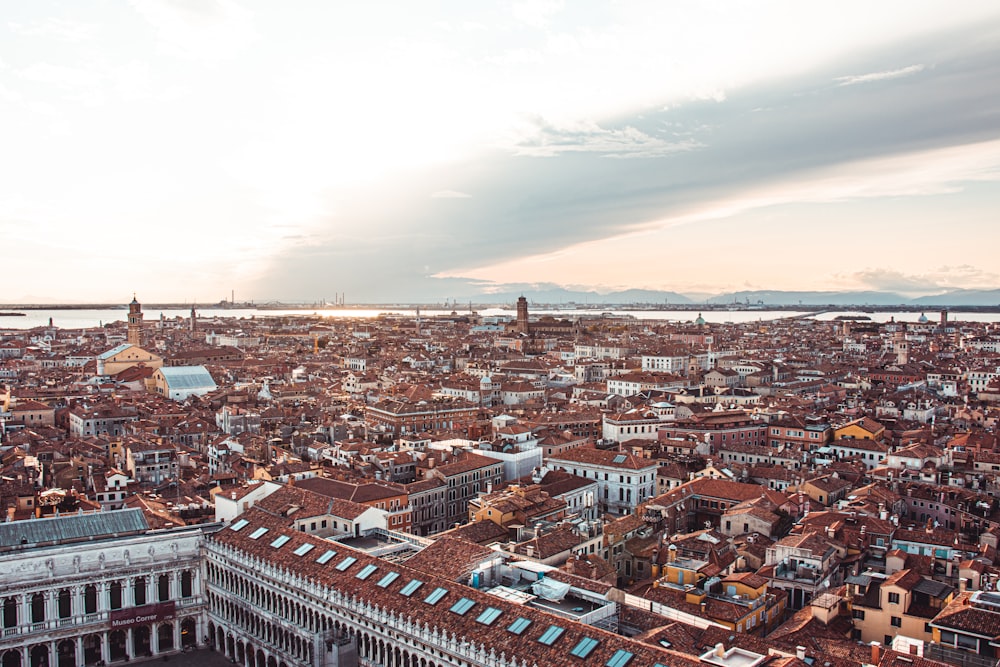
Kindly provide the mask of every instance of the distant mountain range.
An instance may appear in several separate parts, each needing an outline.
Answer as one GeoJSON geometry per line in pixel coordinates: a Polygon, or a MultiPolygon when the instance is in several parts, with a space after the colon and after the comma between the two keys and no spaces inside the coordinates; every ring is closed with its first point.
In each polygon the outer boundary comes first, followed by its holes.
{"type": "Polygon", "coordinates": [[[535,289],[526,286],[523,290],[481,294],[458,300],[459,305],[464,301],[503,303],[514,303],[521,296],[525,296],[531,303],[557,305],[620,304],[690,304],[697,302],[677,292],[634,289],[607,293],[599,293],[595,291],[578,291],[555,287],[535,289]]]}
{"type": "Polygon", "coordinates": [[[884,306],[898,305],[935,307],[940,306],[997,306],[1000,302],[1000,290],[955,290],[937,295],[911,298],[892,292],[867,291],[831,292],[809,291],[747,291],[718,295],[710,298],[705,302],[714,304],[731,303],[777,305],[831,305],[840,306],[861,305],[884,306]]]}
{"type": "Polygon", "coordinates": [[[955,290],[936,295],[911,298],[893,292],[871,291],[786,291],[768,290],[731,292],[712,296],[680,294],[676,292],[634,289],[607,293],[573,290],[550,286],[536,290],[526,285],[523,290],[477,295],[455,300],[459,304],[469,301],[477,302],[513,303],[523,294],[530,303],[565,306],[611,304],[689,305],[702,303],[718,305],[729,304],[760,306],[828,305],[835,306],[924,306],[928,308],[962,306],[1000,306],[1000,290],[955,290]]]}

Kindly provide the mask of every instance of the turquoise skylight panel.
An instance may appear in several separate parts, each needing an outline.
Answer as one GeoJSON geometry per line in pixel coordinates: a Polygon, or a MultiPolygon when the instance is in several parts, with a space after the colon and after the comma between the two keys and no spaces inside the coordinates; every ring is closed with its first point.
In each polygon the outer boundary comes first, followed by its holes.
{"type": "Polygon", "coordinates": [[[430,594],[425,598],[424,602],[431,605],[434,605],[441,600],[448,591],[446,589],[438,587],[430,594]]]}
{"type": "Polygon", "coordinates": [[[493,607],[489,607],[481,613],[476,619],[476,621],[487,626],[492,625],[502,612],[501,610],[493,607]]]}
{"type": "Polygon", "coordinates": [[[630,662],[634,655],[633,653],[622,649],[620,649],[606,662],[606,667],[623,667],[630,662]]]}
{"type": "Polygon", "coordinates": [[[380,579],[377,583],[378,587],[385,588],[387,587],[400,576],[398,572],[389,572],[380,579]]]}
{"type": "Polygon", "coordinates": [[[353,564],[357,561],[357,558],[350,556],[348,556],[334,567],[339,571],[345,571],[353,564]]]}
{"type": "Polygon", "coordinates": [[[423,581],[412,579],[399,591],[402,596],[408,597],[412,596],[423,584],[423,581]]]}
{"type": "Polygon", "coordinates": [[[532,623],[532,621],[523,617],[518,617],[507,629],[508,631],[516,635],[521,635],[532,623]]]}
{"type": "Polygon", "coordinates": [[[571,651],[570,654],[576,657],[585,658],[598,646],[599,640],[588,637],[584,637],[571,651]]]}
{"type": "Polygon", "coordinates": [[[454,604],[449,610],[459,615],[464,615],[473,607],[475,603],[473,600],[463,597],[454,604]]]}
{"type": "Polygon", "coordinates": [[[550,625],[548,629],[539,637],[537,641],[542,644],[550,647],[564,632],[564,628],[554,625],[550,625]]]}

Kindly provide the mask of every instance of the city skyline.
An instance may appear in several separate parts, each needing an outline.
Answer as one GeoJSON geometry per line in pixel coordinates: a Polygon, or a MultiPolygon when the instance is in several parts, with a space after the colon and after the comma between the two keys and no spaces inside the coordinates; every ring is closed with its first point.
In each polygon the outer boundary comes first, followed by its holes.
{"type": "Polygon", "coordinates": [[[10,6],[0,29],[0,235],[6,248],[7,302],[119,302],[136,290],[145,301],[220,301],[235,291],[238,300],[316,300],[347,292],[352,302],[424,300],[506,291],[508,285],[551,285],[603,293],[630,288],[708,294],[745,290],[892,291],[911,297],[959,289],[1000,288],[994,253],[1000,169],[1000,71],[1000,8],[984,1],[946,8],[937,3],[729,4],[593,3],[438,4],[431,10],[399,3],[346,8],[310,2],[291,11],[261,2],[135,0],[98,9],[41,2],[10,6]]]}

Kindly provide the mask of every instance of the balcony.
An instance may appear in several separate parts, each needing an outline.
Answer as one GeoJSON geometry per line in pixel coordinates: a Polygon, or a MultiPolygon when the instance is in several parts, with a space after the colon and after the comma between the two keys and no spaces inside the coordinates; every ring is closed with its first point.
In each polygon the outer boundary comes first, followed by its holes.
{"type": "MultiPolygon", "coordinates": [[[[94,613],[82,614],[61,618],[55,618],[40,622],[25,623],[12,627],[3,628],[2,634],[3,638],[47,632],[58,629],[107,624],[110,618],[110,612],[106,610],[94,613]]],[[[177,609],[186,609],[204,603],[203,597],[199,595],[174,600],[177,609]]]]}

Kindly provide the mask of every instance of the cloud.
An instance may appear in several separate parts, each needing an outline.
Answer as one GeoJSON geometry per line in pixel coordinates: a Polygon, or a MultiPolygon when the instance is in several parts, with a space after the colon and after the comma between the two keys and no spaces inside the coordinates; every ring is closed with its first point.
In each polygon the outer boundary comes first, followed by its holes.
{"type": "Polygon", "coordinates": [[[511,11],[515,19],[531,27],[540,28],[548,24],[553,16],[559,13],[564,7],[562,0],[529,0],[512,4],[511,11]]]}
{"type": "MultiPolygon", "coordinates": [[[[350,252],[336,256],[330,247],[276,252],[259,289],[277,295],[308,294],[309,284],[331,284],[377,300],[402,289],[425,298],[469,293],[455,287],[472,279],[497,284],[515,281],[654,285],[654,281],[709,279],[701,267],[693,267],[682,250],[710,241],[736,256],[770,256],[777,251],[790,260],[844,236],[845,227],[882,242],[919,203],[902,204],[895,219],[869,213],[898,199],[953,193],[942,206],[995,196],[1000,169],[1000,90],[973,84],[1000,78],[1000,42],[976,38],[977,29],[909,45],[921,60],[899,50],[857,54],[854,63],[837,62],[824,68],[755,86],[726,88],[724,104],[710,96],[669,105],[658,102],[609,117],[571,121],[545,113],[519,117],[522,125],[472,156],[420,170],[419,178],[408,177],[404,192],[390,199],[380,193],[401,190],[392,181],[368,184],[336,199],[337,217],[327,222],[331,239],[342,239],[363,229],[380,242],[377,248],[349,241],[350,252]],[[829,83],[845,71],[874,72],[891,57],[910,62],[936,62],[911,86],[834,86],[829,83]],[[454,192],[476,194],[458,206],[442,206],[431,201],[443,182],[454,192]],[[357,282],[359,267],[378,267],[378,279],[357,282]],[[772,226],[768,216],[787,214],[772,226]]],[[[720,270],[699,291],[729,288],[744,281],[720,270]]],[[[920,263],[900,252],[888,266],[911,278],[920,263]]],[[[788,280],[829,282],[829,275],[796,266],[788,280]]],[[[857,261],[837,263],[842,274],[861,270],[857,261]]],[[[768,288],[775,278],[762,272],[753,281],[768,288]]],[[[924,238],[921,231],[899,232],[899,239],[924,238]]],[[[956,230],[974,225],[956,218],[956,230]]],[[[968,262],[985,265],[977,256],[968,262]]]]}
{"type": "Polygon", "coordinates": [[[871,289],[886,291],[892,291],[910,294],[925,294],[957,289],[994,289],[1000,282],[1000,275],[968,264],[955,266],[942,266],[924,273],[906,273],[898,270],[881,268],[870,268],[841,276],[843,278],[871,289]]]}
{"type": "Polygon", "coordinates": [[[24,24],[16,22],[8,22],[8,27],[13,33],[30,37],[47,37],[66,42],[79,42],[93,40],[97,33],[95,24],[82,23],[55,18],[47,18],[47,19],[24,24]]]}
{"type": "Polygon", "coordinates": [[[434,192],[430,195],[431,198],[440,199],[460,199],[471,198],[472,195],[463,192],[452,190],[442,190],[434,192]]]}
{"type": "Polygon", "coordinates": [[[847,86],[910,76],[918,73],[924,70],[925,66],[922,64],[918,64],[897,69],[868,73],[860,75],[855,75],[843,76],[835,78],[839,86],[847,86]]]}
{"type": "Polygon", "coordinates": [[[567,152],[599,153],[607,157],[628,158],[644,158],[659,157],[700,148],[703,144],[693,139],[672,141],[650,135],[630,125],[609,129],[590,121],[584,121],[555,125],[538,116],[532,116],[510,147],[517,156],[552,157],[567,152]]]}
{"type": "Polygon", "coordinates": [[[77,87],[90,87],[99,83],[102,77],[95,72],[85,69],[41,62],[30,65],[21,71],[20,75],[24,78],[32,81],[70,88],[77,87]]]}
{"type": "Polygon", "coordinates": [[[235,57],[257,39],[253,13],[232,0],[130,0],[133,7],[156,31],[158,48],[162,52],[179,58],[209,61],[229,60],[235,57]]]}

